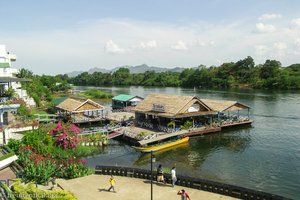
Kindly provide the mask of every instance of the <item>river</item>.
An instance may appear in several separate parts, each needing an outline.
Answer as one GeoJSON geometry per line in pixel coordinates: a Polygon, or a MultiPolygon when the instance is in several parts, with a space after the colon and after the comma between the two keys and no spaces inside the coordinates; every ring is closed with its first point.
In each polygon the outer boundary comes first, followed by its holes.
{"type": "MultiPolygon", "coordinates": [[[[162,152],[156,155],[156,161],[155,165],[161,164],[165,167],[171,168],[175,164],[178,174],[202,178],[249,188],[275,194],[294,199],[300,199],[300,104],[300,91],[258,91],[249,89],[247,90],[206,90],[175,88],[132,87],[102,87],[98,89],[111,92],[115,95],[122,93],[136,95],[144,97],[149,94],[154,93],[164,93],[180,95],[196,95],[202,98],[229,100],[236,100],[251,107],[251,118],[255,120],[251,127],[235,129],[231,129],[224,132],[199,137],[191,138],[188,145],[184,145],[166,152],[162,152]]],[[[96,165],[109,165],[139,167],[150,169],[150,162],[148,157],[134,150],[126,144],[120,141],[113,140],[100,154],[85,158],[89,166],[93,167],[96,165]]],[[[79,90],[84,90],[89,87],[75,87],[79,90]]]]}

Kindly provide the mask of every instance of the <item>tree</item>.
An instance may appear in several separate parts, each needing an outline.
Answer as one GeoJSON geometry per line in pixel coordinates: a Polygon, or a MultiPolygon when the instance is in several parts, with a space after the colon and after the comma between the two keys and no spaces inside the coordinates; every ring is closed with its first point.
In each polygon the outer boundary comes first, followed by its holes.
{"type": "Polygon", "coordinates": [[[279,68],[281,67],[281,63],[279,61],[273,60],[266,60],[266,61],[263,65],[261,69],[260,77],[263,79],[267,79],[270,78],[275,77],[278,72],[279,68]]]}
{"type": "Polygon", "coordinates": [[[131,81],[130,83],[130,72],[128,68],[120,68],[115,72],[113,73],[112,78],[112,83],[115,85],[130,85],[131,81]]]}
{"type": "Polygon", "coordinates": [[[33,76],[33,72],[29,70],[23,68],[22,67],[16,75],[18,78],[32,78],[33,76]]]}

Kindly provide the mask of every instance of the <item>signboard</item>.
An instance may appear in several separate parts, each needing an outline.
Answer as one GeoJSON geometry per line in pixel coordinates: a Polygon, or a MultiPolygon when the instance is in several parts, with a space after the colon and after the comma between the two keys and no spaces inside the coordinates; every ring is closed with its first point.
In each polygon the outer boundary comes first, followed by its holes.
{"type": "Polygon", "coordinates": [[[158,112],[165,112],[165,106],[162,104],[153,104],[152,110],[158,112]]]}

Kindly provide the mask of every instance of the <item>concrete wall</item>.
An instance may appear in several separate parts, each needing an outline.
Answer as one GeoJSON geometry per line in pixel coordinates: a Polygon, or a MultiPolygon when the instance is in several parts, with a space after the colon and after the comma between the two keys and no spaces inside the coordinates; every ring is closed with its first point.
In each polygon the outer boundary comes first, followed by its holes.
{"type": "MultiPolygon", "coordinates": [[[[4,129],[4,131],[0,132],[0,146],[1,144],[3,145],[7,144],[8,140],[11,139],[16,139],[18,140],[22,138],[23,136],[23,134],[21,132],[29,131],[32,130],[32,126],[27,126],[29,127],[15,128],[4,129]]],[[[36,129],[39,127],[34,127],[34,129],[36,129]]]]}
{"type": "Polygon", "coordinates": [[[0,169],[2,169],[8,166],[13,162],[17,160],[19,158],[15,155],[14,155],[10,157],[1,161],[0,162],[0,169]]]}

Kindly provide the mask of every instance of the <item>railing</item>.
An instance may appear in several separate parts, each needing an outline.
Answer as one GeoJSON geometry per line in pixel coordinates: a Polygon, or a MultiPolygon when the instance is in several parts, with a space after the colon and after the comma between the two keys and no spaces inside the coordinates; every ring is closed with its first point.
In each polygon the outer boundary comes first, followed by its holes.
{"type": "MultiPolygon", "coordinates": [[[[286,200],[287,198],[272,194],[254,190],[232,185],[220,183],[212,181],[196,178],[186,176],[182,176],[178,175],[176,185],[211,192],[242,199],[269,200],[286,200]]],[[[151,170],[140,169],[136,168],[123,167],[109,166],[101,166],[97,165],[95,168],[95,174],[111,175],[132,177],[136,178],[147,179],[151,180],[151,170]]],[[[165,178],[168,184],[172,182],[170,174],[166,174],[165,178]]],[[[154,180],[156,180],[156,174],[152,178],[154,180]]]]}

